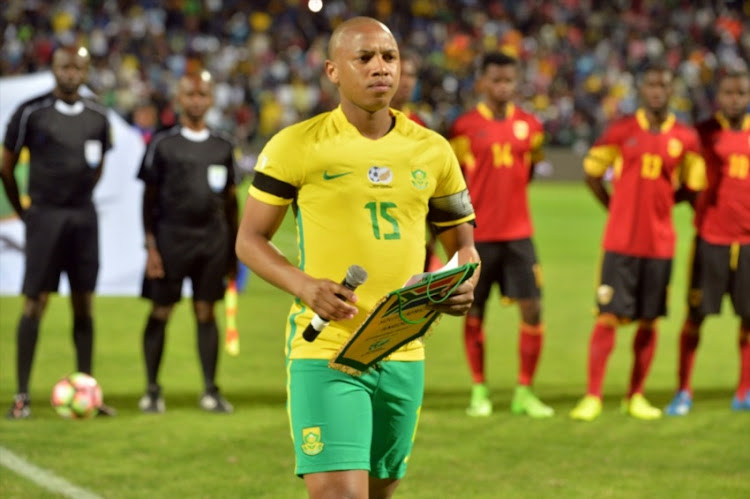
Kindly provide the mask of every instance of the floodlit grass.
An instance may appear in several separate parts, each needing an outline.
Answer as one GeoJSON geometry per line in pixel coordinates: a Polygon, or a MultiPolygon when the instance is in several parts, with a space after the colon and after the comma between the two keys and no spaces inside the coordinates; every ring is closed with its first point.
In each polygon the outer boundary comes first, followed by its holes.
{"type": "MultiPolygon", "coordinates": [[[[465,417],[470,381],[464,358],[461,319],[444,316],[427,341],[427,387],[421,422],[409,471],[396,496],[412,498],[585,497],[750,497],[747,430],[750,414],[731,413],[729,406],[737,377],[737,322],[726,303],[723,316],[708,319],[695,371],[695,409],[688,418],[641,422],[619,414],[619,400],[627,386],[634,326],[621,328],[605,382],[605,411],[594,423],[573,422],[566,415],[584,391],[587,345],[593,319],[594,284],[604,212],[580,184],[536,184],[531,189],[537,248],[545,273],[544,317],[547,327],[546,342],[535,385],[540,396],[558,411],[552,420],[536,421],[510,415],[508,408],[517,368],[518,312],[501,306],[495,295],[488,313],[488,372],[496,413],[486,420],[465,417]]],[[[96,303],[95,374],[104,388],[105,400],[120,411],[117,417],[74,422],[58,418],[47,402],[53,384],[74,367],[68,298],[53,297],[42,325],[32,379],[33,419],[26,421],[0,421],[0,444],[26,459],[104,497],[305,498],[304,482],[293,475],[293,455],[285,411],[283,325],[291,298],[256,278],[252,280],[240,299],[238,314],[242,352],[236,359],[221,353],[219,384],[237,411],[231,415],[205,414],[197,408],[201,385],[193,319],[187,302],[180,303],[169,326],[161,376],[168,412],[163,415],[143,415],[136,406],[145,382],[139,344],[149,304],[137,298],[98,297],[96,303]]],[[[677,338],[684,311],[686,257],[692,232],[688,207],[675,210],[680,238],[674,270],[669,318],[661,323],[659,343],[646,394],[656,405],[664,406],[672,396],[675,380],[677,338]]],[[[0,402],[9,405],[15,386],[15,330],[22,299],[4,296],[0,301],[0,402]]],[[[7,498],[55,497],[32,483],[0,467],[0,496],[7,498]]],[[[289,219],[274,242],[289,255],[295,251],[293,229],[289,219]]]]}

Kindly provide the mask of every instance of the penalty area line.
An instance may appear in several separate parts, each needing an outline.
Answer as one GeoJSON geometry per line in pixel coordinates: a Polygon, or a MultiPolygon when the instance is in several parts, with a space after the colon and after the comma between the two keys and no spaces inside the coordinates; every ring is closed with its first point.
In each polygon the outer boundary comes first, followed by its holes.
{"type": "Polygon", "coordinates": [[[42,487],[52,492],[74,499],[103,499],[99,495],[75,485],[49,471],[39,467],[19,456],[2,446],[0,446],[0,465],[24,477],[42,487]]]}

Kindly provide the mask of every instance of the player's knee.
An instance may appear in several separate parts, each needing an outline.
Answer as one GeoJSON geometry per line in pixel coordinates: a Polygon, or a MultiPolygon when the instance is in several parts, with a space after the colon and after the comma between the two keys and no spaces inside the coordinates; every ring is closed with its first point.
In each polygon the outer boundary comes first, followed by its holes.
{"type": "Polygon", "coordinates": [[[194,304],[194,311],[196,319],[199,323],[204,323],[212,321],[215,319],[214,314],[214,303],[210,302],[202,301],[195,301],[194,304]]]}
{"type": "Polygon", "coordinates": [[[48,296],[45,292],[45,294],[40,294],[37,298],[26,297],[23,310],[23,314],[24,316],[39,320],[42,316],[46,307],[48,300],[48,296]]]}
{"type": "Polygon", "coordinates": [[[71,293],[71,301],[74,317],[91,317],[92,313],[92,297],[91,293],[76,293],[71,293]]]}
{"type": "Polygon", "coordinates": [[[640,320],[639,321],[639,329],[644,330],[655,330],[657,320],[655,319],[642,319],[640,320]]]}
{"type": "Polygon", "coordinates": [[[596,323],[606,327],[617,327],[621,323],[620,318],[613,314],[609,313],[601,313],[597,318],[596,323]]]}
{"type": "Polygon", "coordinates": [[[151,313],[151,317],[159,321],[166,322],[169,318],[172,310],[172,306],[166,305],[158,305],[154,304],[151,313]]]}
{"type": "Polygon", "coordinates": [[[531,326],[538,326],[541,322],[541,304],[540,300],[523,300],[519,302],[523,322],[531,326]]]}

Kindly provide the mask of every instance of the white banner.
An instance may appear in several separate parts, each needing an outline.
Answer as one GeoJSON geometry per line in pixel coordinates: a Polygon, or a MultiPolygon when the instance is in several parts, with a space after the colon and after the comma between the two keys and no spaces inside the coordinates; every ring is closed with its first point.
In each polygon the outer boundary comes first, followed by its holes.
{"type": "MultiPolygon", "coordinates": [[[[108,116],[112,127],[113,148],[106,154],[103,174],[93,194],[99,218],[100,268],[96,292],[103,295],[139,295],[145,264],[144,240],[141,215],[143,185],[136,177],[145,147],[140,134],[111,109],[108,116]]],[[[0,294],[15,295],[21,292],[24,267],[24,225],[17,219],[0,220],[0,294]]],[[[7,124],[13,112],[23,101],[49,91],[54,87],[54,78],[50,72],[0,79],[0,142],[4,137],[7,124]]],[[[69,293],[68,280],[63,276],[60,287],[60,293],[69,293]]]]}

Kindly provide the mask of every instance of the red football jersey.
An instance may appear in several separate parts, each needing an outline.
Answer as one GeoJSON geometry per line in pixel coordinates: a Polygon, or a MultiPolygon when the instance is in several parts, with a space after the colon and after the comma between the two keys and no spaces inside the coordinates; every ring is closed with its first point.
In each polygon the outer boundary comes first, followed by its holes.
{"type": "Polygon", "coordinates": [[[611,165],[614,171],[607,223],[603,240],[604,250],[632,256],[650,258],[672,258],[674,253],[675,235],[672,218],[675,189],[682,185],[694,191],[702,190],[705,186],[705,164],[699,152],[699,139],[694,129],[676,121],[675,115],[670,115],[658,132],[651,131],[644,110],[640,109],[634,115],[623,118],[610,125],[593,145],[584,160],[584,168],[587,174],[600,178],[611,165]]]}
{"type": "Polygon", "coordinates": [[[740,130],[731,129],[726,118],[720,114],[698,125],[698,131],[706,164],[708,186],[705,192],[700,195],[696,205],[695,224],[701,237],[712,244],[729,245],[733,243],[750,244],[750,114],[746,115],[740,130]]]}
{"type": "Polygon", "coordinates": [[[461,115],[455,122],[450,131],[451,143],[463,170],[476,216],[475,242],[505,241],[531,237],[533,229],[529,211],[527,189],[532,165],[543,159],[543,128],[541,123],[532,115],[510,104],[504,117],[494,117],[491,110],[482,102],[472,110],[461,115]]]}
{"type": "Polygon", "coordinates": [[[425,123],[421,118],[416,112],[412,110],[407,108],[402,111],[409,119],[420,125],[424,127],[428,127],[425,123]]]}

